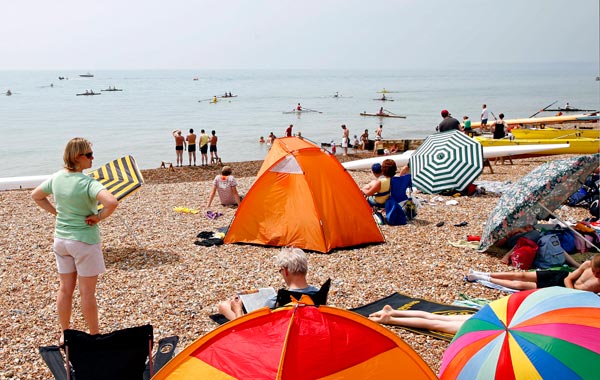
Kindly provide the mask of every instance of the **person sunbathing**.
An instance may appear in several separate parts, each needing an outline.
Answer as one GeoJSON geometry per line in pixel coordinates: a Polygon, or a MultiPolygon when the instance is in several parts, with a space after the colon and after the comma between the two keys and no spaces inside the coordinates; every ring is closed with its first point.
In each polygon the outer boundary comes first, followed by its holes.
{"type": "MultiPolygon", "coordinates": [[[[275,259],[275,263],[279,268],[279,272],[282,276],[289,290],[310,295],[317,293],[319,289],[308,284],[306,279],[308,268],[308,264],[306,255],[302,249],[298,248],[283,247],[275,259]]],[[[232,299],[221,302],[218,306],[218,311],[230,321],[241,316],[244,314],[243,305],[241,299],[236,294],[232,299]]],[[[276,305],[276,296],[265,302],[265,306],[273,309],[276,305]]]]}
{"type": "Polygon", "coordinates": [[[600,254],[597,254],[589,260],[580,265],[575,271],[571,272],[559,270],[542,270],[527,272],[496,272],[492,273],[473,271],[471,270],[466,277],[467,281],[472,282],[480,280],[487,281],[506,287],[519,290],[524,290],[549,287],[554,286],[560,286],[598,293],[600,293],[600,254]]]}
{"type": "Polygon", "coordinates": [[[376,312],[369,315],[369,319],[377,323],[424,329],[452,334],[456,334],[465,321],[469,319],[474,314],[441,315],[423,311],[411,310],[398,310],[394,309],[389,305],[385,305],[382,310],[376,312]]]}

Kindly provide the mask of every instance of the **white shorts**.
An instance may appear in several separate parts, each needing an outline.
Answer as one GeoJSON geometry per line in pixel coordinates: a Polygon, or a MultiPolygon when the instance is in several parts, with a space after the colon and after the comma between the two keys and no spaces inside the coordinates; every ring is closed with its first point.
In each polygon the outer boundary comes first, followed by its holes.
{"type": "Polygon", "coordinates": [[[105,265],[100,243],[96,244],[88,244],[80,241],[63,239],[55,237],[53,248],[55,254],[57,267],[59,274],[66,274],[76,272],[79,276],[86,277],[93,277],[105,272],[105,265]]]}
{"type": "Polygon", "coordinates": [[[347,148],[348,146],[348,139],[346,138],[342,138],[342,140],[341,147],[343,148],[347,148]]]}

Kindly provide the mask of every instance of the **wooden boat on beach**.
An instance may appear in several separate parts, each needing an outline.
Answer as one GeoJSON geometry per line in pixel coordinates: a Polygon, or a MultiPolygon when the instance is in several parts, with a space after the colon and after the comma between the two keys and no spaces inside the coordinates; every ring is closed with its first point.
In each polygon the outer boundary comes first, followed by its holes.
{"type": "Polygon", "coordinates": [[[568,148],[555,149],[547,151],[540,151],[536,153],[541,155],[566,154],[592,154],[600,152],[600,139],[588,138],[558,139],[514,139],[512,140],[507,138],[501,139],[495,139],[484,137],[473,137],[482,144],[483,147],[497,147],[501,146],[508,147],[517,147],[523,145],[565,144],[569,144],[568,148]]]}
{"type": "MultiPolygon", "coordinates": [[[[509,125],[513,125],[534,126],[558,124],[571,123],[578,123],[597,122],[600,120],[600,116],[583,114],[577,114],[575,115],[571,115],[548,117],[531,118],[511,119],[505,119],[504,121],[509,125]]],[[[472,122],[472,128],[481,128],[481,123],[479,122],[472,122]]],[[[488,120],[488,127],[494,123],[494,120],[488,120]]]]}
{"type": "Polygon", "coordinates": [[[371,116],[385,118],[385,117],[392,118],[406,118],[406,116],[402,115],[383,114],[377,113],[368,113],[364,112],[359,114],[362,116],[371,116]]]}
{"type": "Polygon", "coordinates": [[[600,138],[600,129],[557,129],[553,128],[535,129],[529,129],[515,128],[509,132],[513,135],[515,139],[560,139],[589,138],[596,139],[600,138]]]}

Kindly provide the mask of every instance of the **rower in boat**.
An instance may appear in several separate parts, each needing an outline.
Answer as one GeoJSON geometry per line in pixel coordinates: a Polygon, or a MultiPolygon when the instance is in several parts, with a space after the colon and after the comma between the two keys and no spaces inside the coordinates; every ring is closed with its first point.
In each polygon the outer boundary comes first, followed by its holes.
{"type": "Polygon", "coordinates": [[[384,111],[382,106],[381,108],[380,106],[380,109],[377,114],[379,116],[388,116],[384,111]]]}
{"type": "Polygon", "coordinates": [[[211,101],[213,103],[219,102],[218,101],[218,99],[216,95],[215,95],[211,101]]]}
{"type": "Polygon", "coordinates": [[[11,90],[9,88],[6,92],[6,96],[11,96],[12,94],[11,90]]]}
{"type": "Polygon", "coordinates": [[[296,107],[296,111],[300,112],[302,111],[302,107],[300,103],[298,103],[296,107]]]}

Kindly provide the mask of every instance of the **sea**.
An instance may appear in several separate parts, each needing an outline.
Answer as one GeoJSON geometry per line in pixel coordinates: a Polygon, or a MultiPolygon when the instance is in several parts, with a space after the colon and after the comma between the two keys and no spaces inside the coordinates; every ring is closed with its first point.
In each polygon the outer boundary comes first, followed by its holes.
{"type": "MultiPolygon", "coordinates": [[[[133,155],[141,169],[158,168],[162,161],[175,162],[173,130],[180,129],[185,137],[189,129],[216,131],[219,155],[224,162],[263,160],[268,151],[268,145],[259,143],[259,138],[272,132],[277,136],[283,136],[287,127],[293,123],[293,131],[318,144],[341,142],[343,123],[348,127],[351,136],[359,135],[366,129],[373,135],[376,128],[382,123],[384,139],[422,139],[433,133],[441,120],[440,111],[445,108],[460,121],[465,115],[478,122],[483,102],[496,115],[503,113],[507,119],[528,117],[555,101],[553,107],[564,106],[568,101],[573,108],[600,109],[600,86],[597,63],[539,63],[535,64],[469,65],[440,69],[421,68],[390,70],[200,70],[95,70],[92,77],[80,77],[90,70],[0,71],[0,177],[8,177],[51,174],[62,167],[62,154],[66,142],[73,137],[84,137],[93,142],[94,168],[124,155],[133,155]],[[361,112],[375,113],[381,108],[407,118],[384,118],[359,116],[361,112]],[[320,111],[299,114],[289,113],[299,103],[309,110],[320,111]],[[210,98],[230,93],[237,96],[211,103],[210,98]],[[99,92],[102,96],[76,96],[87,90],[99,92]],[[383,89],[393,101],[380,102],[383,89]],[[124,91],[105,92],[111,86],[124,91]],[[12,96],[4,95],[10,89],[12,96]]],[[[187,152],[183,163],[188,164],[187,152]]]]}

